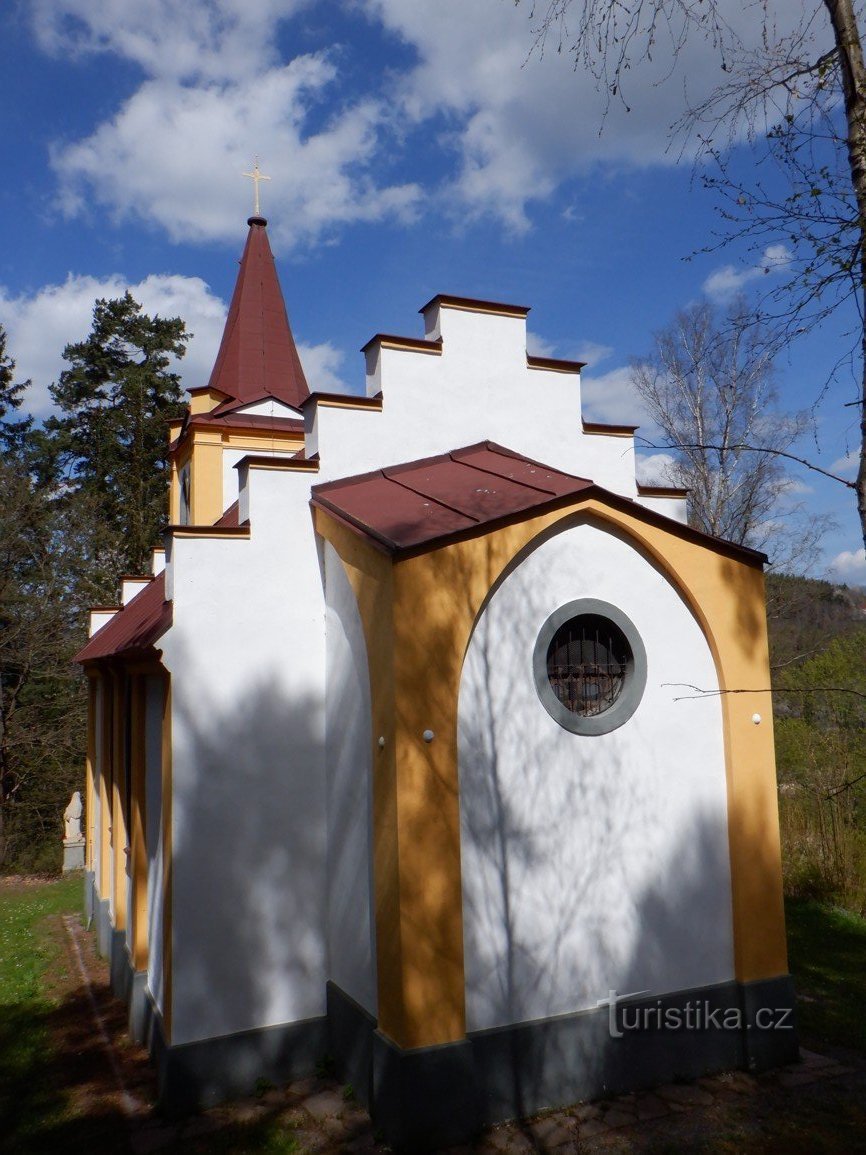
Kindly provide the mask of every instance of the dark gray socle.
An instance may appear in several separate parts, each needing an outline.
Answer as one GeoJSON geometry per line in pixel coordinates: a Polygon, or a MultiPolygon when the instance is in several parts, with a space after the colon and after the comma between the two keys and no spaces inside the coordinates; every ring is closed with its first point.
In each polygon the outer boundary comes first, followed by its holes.
{"type": "Polygon", "coordinates": [[[608,733],[620,727],[632,717],[642,699],[647,677],[647,661],[645,648],[636,627],[622,611],[607,602],[592,598],[582,598],[567,603],[558,608],[544,623],[536,641],[533,657],[533,672],[536,689],[543,706],[561,727],[578,735],[595,736],[608,733]],[[607,618],[624,633],[632,653],[632,659],[622,691],[614,705],[599,715],[588,717],[574,713],[560,702],[550,684],[547,665],[548,648],[556,631],[571,618],[591,614],[607,618]]]}

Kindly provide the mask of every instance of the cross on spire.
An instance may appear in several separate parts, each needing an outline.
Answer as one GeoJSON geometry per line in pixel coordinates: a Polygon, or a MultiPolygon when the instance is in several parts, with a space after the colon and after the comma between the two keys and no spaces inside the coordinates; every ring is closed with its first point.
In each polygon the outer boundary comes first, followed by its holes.
{"type": "Polygon", "coordinates": [[[261,181],[270,181],[270,176],[262,174],[259,168],[258,156],[256,156],[253,171],[243,173],[242,175],[253,180],[255,192],[254,197],[254,216],[261,216],[260,207],[259,186],[261,181]]]}

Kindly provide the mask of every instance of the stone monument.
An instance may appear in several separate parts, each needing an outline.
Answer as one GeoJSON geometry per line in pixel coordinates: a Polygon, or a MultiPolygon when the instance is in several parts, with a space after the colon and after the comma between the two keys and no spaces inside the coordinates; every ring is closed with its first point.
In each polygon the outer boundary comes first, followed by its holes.
{"type": "Polygon", "coordinates": [[[64,813],[65,835],[63,842],[63,872],[83,869],[85,865],[85,840],[81,828],[81,820],[83,808],[80,792],[75,790],[64,813]]]}

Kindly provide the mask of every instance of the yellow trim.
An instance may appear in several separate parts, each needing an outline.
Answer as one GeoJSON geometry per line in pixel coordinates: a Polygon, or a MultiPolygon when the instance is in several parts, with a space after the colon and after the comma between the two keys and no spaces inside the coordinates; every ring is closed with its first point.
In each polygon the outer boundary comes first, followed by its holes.
{"type": "Polygon", "coordinates": [[[88,686],[87,725],[85,771],[85,869],[92,872],[95,870],[95,848],[96,828],[95,809],[96,787],[96,735],[95,730],[97,681],[94,676],[88,675],[88,686]]]}
{"type": "Polygon", "coordinates": [[[173,840],[172,813],[173,809],[172,786],[172,700],[170,674],[165,673],[163,680],[164,687],[161,744],[161,767],[162,789],[161,822],[162,868],[161,888],[162,906],[163,1026],[166,1044],[171,1044],[172,1016],[172,970],[173,918],[172,901],[173,840]]]}
{"type": "Polygon", "coordinates": [[[111,743],[113,703],[109,674],[101,674],[99,678],[99,691],[101,711],[101,722],[99,739],[100,755],[99,791],[100,795],[100,838],[98,872],[98,885],[100,899],[108,901],[111,896],[111,800],[113,796],[112,769],[112,743],[111,743]]]}
{"type": "Polygon", "coordinates": [[[418,311],[423,314],[438,304],[440,309],[445,308],[460,311],[500,316],[519,319],[525,319],[532,307],[515,305],[499,302],[492,302],[439,294],[433,298],[418,311]]]}
{"type": "Polygon", "coordinates": [[[588,520],[623,532],[659,566],[690,606],[707,638],[719,678],[725,747],[736,978],[744,983],[787,973],[772,721],[769,714],[761,727],[750,722],[757,700],[766,705],[766,695],[726,694],[724,690],[769,686],[769,665],[762,570],[754,564],[690,539],[674,522],[664,528],[641,519],[639,506],[633,514],[592,498],[394,563],[343,524],[316,508],[316,528],[340,554],[358,599],[367,644],[373,717],[375,918],[377,931],[380,1028],[404,1048],[455,1041],[465,1034],[462,941],[462,896],[457,765],[457,706],[463,661],[475,623],[493,589],[541,536],[588,520]],[[437,736],[429,745],[420,737],[427,728],[437,736]]]}
{"type": "Polygon", "coordinates": [[[127,926],[127,882],[128,872],[127,853],[129,845],[126,802],[127,771],[124,755],[125,722],[124,701],[124,675],[120,672],[111,675],[113,705],[112,746],[113,780],[112,791],[113,904],[114,930],[125,930],[127,926]]]}
{"type": "Polygon", "coordinates": [[[223,450],[221,434],[204,431],[195,431],[191,456],[190,493],[190,522],[194,525],[211,525],[224,513],[223,492],[223,450]]]}
{"type": "Polygon", "coordinates": [[[612,425],[583,421],[582,428],[584,435],[594,435],[624,438],[633,438],[636,431],[639,427],[612,425]]]}
{"type": "Polygon", "coordinates": [[[146,675],[137,674],[132,677],[131,692],[131,813],[130,818],[131,836],[130,865],[132,880],[132,944],[131,955],[134,972],[146,971],[148,962],[146,810],[146,675]]]}
{"type": "Polygon", "coordinates": [[[570,361],[562,359],[536,356],[527,354],[527,369],[574,375],[580,375],[586,363],[575,361],[570,361]]]}
{"type": "Polygon", "coordinates": [[[193,415],[210,412],[223,402],[229,399],[229,395],[219,390],[207,386],[190,390],[189,412],[193,415]]]}
{"type": "MultiPolygon", "coordinates": [[[[380,398],[374,405],[371,399],[364,397],[358,397],[348,394],[344,398],[340,397],[324,396],[314,394],[313,398],[317,406],[321,408],[332,408],[352,410],[360,410],[372,412],[381,412],[384,404],[380,398]]],[[[403,348],[404,346],[396,344],[388,344],[383,347],[394,348],[403,348]]],[[[433,351],[441,352],[441,349],[433,351]]],[[[424,352],[428,350],[418,350],[424,352]]]]}
{"type": "Polygon", "coordinates": [[[211,526],[171,526],[167,528],[172,538],[185,539],[193,538],[221,540],[242,540],[249,539],[251,535],[249,526],[230,527],[209,525],[211,526]]]}

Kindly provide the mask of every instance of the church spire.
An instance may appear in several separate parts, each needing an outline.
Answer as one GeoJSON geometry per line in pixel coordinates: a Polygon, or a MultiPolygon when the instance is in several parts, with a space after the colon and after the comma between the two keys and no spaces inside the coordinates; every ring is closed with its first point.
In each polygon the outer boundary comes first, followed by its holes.
{"type": "Polygon", "coordinates": [[[259,214],[248,219],[249,231],[219,351],[209,383],[209,388],[220,391],[236,401],[245,404],[270,396],[296,408],[309,396],[309,390],[288,320],[282,293],[266,231],[267,221],[259,214]]]}

